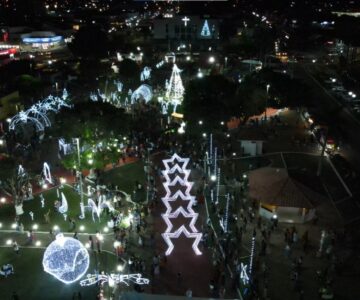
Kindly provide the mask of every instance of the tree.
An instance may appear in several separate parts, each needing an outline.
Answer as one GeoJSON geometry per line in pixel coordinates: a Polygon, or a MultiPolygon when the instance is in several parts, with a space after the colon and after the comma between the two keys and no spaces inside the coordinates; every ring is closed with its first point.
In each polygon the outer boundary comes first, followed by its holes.
{"type": "Polygon", "coordinates": [[[107,54],[108,45],[108,41],[106,33],[102,31],[100,27],[95,25],[86,25],[88,26],[81,27],[75,35],[74,41],[70,44],[70,48],[74,53],[76,55],[83,58],[90,59],[96,59],[105,57],[107,54]]]}
{"type": "Polygon", "coordinates": [[[210,129],[219,128],[222,121],[226,121],[230,117],[236,115],[237,111],[232,110],[237,104],[233,102],[235,93],[236,85],[225,77],[221,75],[212,75],[204,78],[192,80],[189,82],[185,92],[183,104],[184,117],[188,124],[189,128],[193,127],[193,129],[200,120],[203,122],[203,128],[210,129]]]}
{"type": "Polygon", "coordinates": [[[124,82],[131,83],[137,83],[139,82],[140,74],[140,69],[138,65],[134,60],[130,59],[125,59],[120,62],[118,66],[119,68],[119,75],[124,82]]]}
{"type": "MultiPolygon", "coordinates": [[[[12,197],[13,202],[16,209],[16,207],[22,207],[23,202],[25,197],[24,191],[27,187],[29,185],[30,179],[27,173],[25,172],[19,172],[18,168],[14,169],[10,177],[9,177],[3,181],[0,182],[0,187],[3,192],[11,197],[12,197]]],[[[16,210],[16,214],[20,213],[16,210]]]]}
{"type": "Polygon", "coordinates": [[[142,133],[144,138],[149,138],[153,140],[160,136],[161,132],[161,121],[162,117],[160,113],[160,109],[154,105],[142,103],[135,104],[133,109],[134,113],[131,122],[131,129],[133,132],[142,133]]]}
{"type": "MultiPolygon", "coordinates": [[[[25,103],[29,102],[28,100],[35,97],[40,94],[41,88],[42,90],[43,85],[40,79],[27,74],[22,74],[24,75],[19,76],[16,81],[16,85],[20,95],[21,96],[23,97],[25,103]]],[[[31,102],[27,104],[32,104],[32,102],[31,102]]]]}
{"type": "Polygon", "coordinates": [[[302,82],[301,80],[291,77],[286,73],[275,72],[271,69],[265,68],[259,72],[254,74],[247,78],[248,82],[247,83],[248,85],[251,80],[253,88],[257,88],[265,91],[268,84],[270,86],[269,90],[268,107],[279,108],[288,107],[292,108],[306,106],[308,105],[309,93],[309,87],[302,82]]]}
{"type": "MultiPolygon", "coordinates": [[[[76,104],[74,108],[61,111],[56,117],[56,121],[51,129],[51,135],[59,138],[63,138],[68,142],[75,138],[80,138],[82,147],[81,156],[81,165],[83,169],[96,168],[102,168],[107,164],[117,161],[120,155],[119,150],[119,146],[124,136],[129,132],[130,122],[128,115],[121,109],[117,109],[108,103],[94,102],[76,104]]],[[[63,164],[66,168],[71,169],[77,164],[77,153],[72,153],[63,159],[63,164]]]]}

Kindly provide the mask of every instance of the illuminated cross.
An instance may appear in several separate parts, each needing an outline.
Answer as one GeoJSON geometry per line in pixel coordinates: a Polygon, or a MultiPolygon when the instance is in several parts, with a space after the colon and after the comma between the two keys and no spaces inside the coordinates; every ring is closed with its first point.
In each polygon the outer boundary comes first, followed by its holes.
{"type": "Polygon", "coordinates": [[[181,20],[184,22],[185,28],[187,25],[188,21],[190,21],[190,19],[186,16],[181,20]]]}

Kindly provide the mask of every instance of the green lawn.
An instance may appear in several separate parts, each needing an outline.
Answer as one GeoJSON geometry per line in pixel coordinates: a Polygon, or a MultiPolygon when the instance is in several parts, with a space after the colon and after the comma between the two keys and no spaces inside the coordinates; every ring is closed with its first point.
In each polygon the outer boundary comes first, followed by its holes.
{"type": "MultiPolygon", "coordinates": [[[[74,292],[81,292],[82,299],[95,299],[97,291],[96,285],[87,287],[81,287],[79,282],[67,285],[59,281],[47,273],[43,271],[42,260],[44,249],[28,249],[22,248],[18,257],[14,252],[12,248],[1,248],[0,253],[0,265],[8,263],[13,264],[15,273],[7,278],[3,277],[0,278],[0,299],[4,300],[11,299],[13,291],[17,292],[20,299],[28,299],[45,300],[52,299],[71,300],[74,292]]],[[[105,253],[99,254],[91,254],[90,261],[90,266],[87,273],[93,273],[95,266],[98,262],[99,270],[114,271],[117,265],[115,256],[105,253]]]]}
{"type": "MultiPolygon", "coordinates": [[[[43,193],[45,200],[45,207],[41,208],[40,196],[36,196],[33,200],[25,201],[23,206],[24,210],[24,214],[19,219],[23,223],[25,230],[31,229],[34,224],[38,225],[38,231],[48,231],[56,225],[60,227],[61,231],[66,232],[71,229],[71,225],[68,220],[71,218],[76,220],[76,231],[81,232],[80,227],[82,224],[85,228],[85,232],[92,232],[101,231],[105,226],[108,221],[105,212],[101,216],[101,222],[93,222],[91,212],[87,211],[85,220],[81,220],[77,217],[80,215],[80,196],[72,187],[65,185],[61,191],[63,191],[69,205],[67,221],[65,221],[62,215],[55,210],[55,201],[58,200],[57,196],[56,189],[49,190],[43,193]],[[46,224],[44,216],[50,209],[50,224],[46,224]],[[34,221],[31,221],[29,213],[31,210],[34,214],[34,221]]],[[[143,184],[145,183],[145,177],[143,167],[143,163],[137,162],[120,167],[107,172],[103,176],[105,183],[113,183],[126,192],[130,193],[134,190],[136,180],[143,184]]],[[[15,213],[14,208],[12,204],[0,204],[0,218],[2,225],[2,229],[11,229],[11,225],[14,223],[15,213]]],[[[136,194],[136,198],[146,200],[145,188],[136,194]]],[[[87,197],[84,198],[85,206],[87,203],[87,197]]]]}
{"type": "MultiPolygon", "coordinates": [[[[15,164],[13,160],[8,158],[4,158],[4,159],[0,159],[0,180],[4,180],[9,177],[9,174],[12,174],[15,166],[15,164]]],[[[1,158],[1,154],[0,153],[0,158],[1,158]]]]}
{"type": "MultiPolygon", "coordinates": [[[[76,220],[76,224],[78,232],[81,225],[85,227],[85,232],[94,232],[98,229],[102,229],[106,223],[106,214],[102,215],[102,219],[101,222],[93,222],[92,217],[90,212],[86,212],[86,217],[83,221],[78,218],[80,214],[80,195],[69,186],[65,185],[63,189],[60,189],[64,194],[67,199],[69,207],[67,221],[65,221],[63,216],[55,210],[55,202],[58,199],[56,189],[49,190],[43,193],[45,200],[45,207],[41,209],[41,204],[39,195],[35,196],[33,200],[25,201],[23,206],[24,212],[19,221],[23,223],[25,230],[31,229],[31,227],[35,224],[39,225],[38,231],[49,231],[55,225],[60,227],[61,231],[66,232],[71,229],[71,225],[68,220],[71,218],[76,220]],[[44,216],[50,209],[50,223],[46,225],[44,216]],[[31,220],[29,213],[31,210],[34,214],[34,221],[31,220]]],[[[13,224],[15,215],[14,208],[12,204],[3,205],[0,210],[0,217],[2,221],[2,229],[11,229],[11,224],[13,224]]],[[[86,196],[84,199],[85,205],[87,202],[86,196]]]]}
{"type": "MultiPolygon", "coordinates": [[[[146,181],[144,169],[144,164],[141,160],[137,162],[128,164],[121,167],[110,170],[102,175],[102,180],[107,184],[113,184],[119,187],[119,189],[124,191],[127,193],[132,195],[135,188],[135,182],[137,181],[144,186],[146,181]]],[[[146,194],[145,189],[143,189],[136,193],[135,200],[137,202],[143,202],[146,198],[146,194]]]]}

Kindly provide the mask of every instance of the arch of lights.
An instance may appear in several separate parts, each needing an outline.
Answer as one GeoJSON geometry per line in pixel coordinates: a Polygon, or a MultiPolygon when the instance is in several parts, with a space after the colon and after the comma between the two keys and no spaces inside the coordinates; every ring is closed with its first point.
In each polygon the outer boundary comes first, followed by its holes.
{"type": "Polygon", "coordinates": [[[26,111],[21,111],[10,119],[9,130],[15,130],[16,127],[22,124],[33,124],[37,131],[44,131],[45,127],[50,127],[51,123],[47,115],[48,112],[58,113],[62,107],[66,107],[70,108],[72,106],[68,102],[68,94],[65,88],[61,97],[53,96],[51,95],[39,102],[33,105],[26,111]]]}
{"type": "Polygon", "coordinates": [[[147,103],[151,100],[153,96],[152,89],[149,85],[145,84],[143,84],[133,92],[131,96],[131,103],[133,104],[141,98],[147,103]]]}

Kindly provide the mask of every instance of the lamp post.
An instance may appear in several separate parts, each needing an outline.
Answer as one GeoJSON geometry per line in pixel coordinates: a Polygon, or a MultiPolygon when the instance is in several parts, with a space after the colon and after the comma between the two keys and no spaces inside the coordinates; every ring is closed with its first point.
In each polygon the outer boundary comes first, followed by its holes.
{"type": "Polygon", "coordinates": [[[268,102],[269,92],[270,84],[267,84],[266,87],[267,94],[266,98],[265,111],[265,123],[267,120],[267,108],[268,102]]]}
{"type": "Polygon", "coordinates": [[[79,178],[80,184],[80,195],[81,203],[82,207],[84,205],[83,196],[83,184],[82,177],[81,166],[80,149],[80,138],[76,138],[77,151],[78,157],[79,178]]]}

